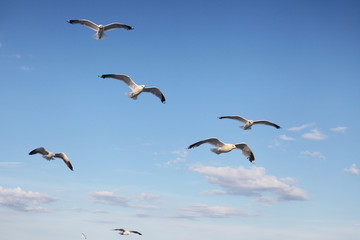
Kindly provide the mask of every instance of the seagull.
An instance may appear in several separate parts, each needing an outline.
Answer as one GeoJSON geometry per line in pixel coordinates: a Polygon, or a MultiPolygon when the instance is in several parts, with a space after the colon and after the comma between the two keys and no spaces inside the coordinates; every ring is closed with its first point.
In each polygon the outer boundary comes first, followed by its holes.
{"type": "Polygon", "coordinates": [[[237,120],[241,122],[245,123],[245,125],[239,127],[245,130],[250,130],[252,125],[261,124],[272,126],[278,129],[281,128],[281,127],[269,121],[265,120],[259,120],[255,121],[251,120],[248,120],[240,116],[221,116],[223,117],[219,117],[219,119],[225,119],[225,118],[237,120]]]}
{"type": "Polygon", "coordinates": [[[218,154],[229,152],[233,150],[234,149],[238,149],[242,150],[243,153],[249,160],[251,162],[255,161],[255,158],[249,146],[245,143],[232,144],[224,143],[218,139],[216,138],[209,138],[195,143],[189,146],[188,149],[192,148],[197,147],[205,143],[208,143],[218,147],[219,148],[211,148],[210,150],[215,153],[218,154]]]}
{"type": "Polygon", "coordinates": [[[63,159],[63,160],[68,167],[73,171],[73,168],[68,158],[65,154],[66,153],[55,153],[55,154],[46,150],[45,148],[41,147],[40,147],[33,150],[29,153],[29,155],[33,155],[38,153],[42,154],[42,157],[49,161],[52,160],[54,160],[54,158],[59,158],[63,159]]]}
{"type": "Polygon", "coordinates": [[[119,234],[122,235],[130,235],[130,233],[136,233],[134,234],[142,235],[140,232],[136,231],[130,231],[123,229],[114,229],[112,230],[119,231],[119,234]]]}
{"type": "Polygon", "coordinates": [[[67,21],[71,24],[81,24],[86,26],[92,29],[97,32],[93,37],[94,38],[99,40],[105,38],[107,35],[103,32],[119,28],[123,28],[128,30],[132,30],[134,28],[132,27],[124,24],[118,23],[112,23],[104,26],[100,24],[101,25],[98,25],[90,21],[85,19],[80,19],[82,20],[69,20],[67,21]]]}
{"type": "Polygon", "coordinates": [[[107,74],[103,75],[98,76],[104,79],[107,78],[112,78],[120,80],[127,84],[128,86],[132,91],[125,94],[130,98],[136,100],[138,95],[143,92],[149,92],[160,98],[162,103],[166,102],[164,95],[162,93],[158,88],[154,87],[145,87],[145,85],[138,85],[135,83],[133,81],[129,76],[120,74],[107,74]]]}
{"type": "Polygon", "coordinates": [[[87,239],[86,235],[85,235],[83,232],[81,236],[85,239],[87,239]]]}

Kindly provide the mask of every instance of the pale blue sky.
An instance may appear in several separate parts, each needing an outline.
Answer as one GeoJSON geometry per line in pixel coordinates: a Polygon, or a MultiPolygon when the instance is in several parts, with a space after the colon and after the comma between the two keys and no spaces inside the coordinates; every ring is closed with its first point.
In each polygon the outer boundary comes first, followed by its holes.
{"type": "Polygon", "coordinates": [[[304,239],[357,239],[360,233],[359,157],[357,151],[360,145],[358,120],[360,116],[360,3],[356,1],[197,1],[21,1],[1,2],[0,17],[3,24],[0,29],[0,113],[0,224],[1,240],[80,239],[83,231],[89,239],[116,239],[123,238],[157,240],[240,239],[261,240],[304,239]],[[218,156],[209,151],[210,144],[187,150],[188,145],[210,136],[229,143],[247,142],[254,152],[256,164],[252,164],[237,150],[218,156]],[[137,83],[160,88],[167,100],[166,105],[150,94],[141,94],[136,102],[125,95],[129,90],[122,82],[110,79],[100,79],[98,75],[108,73],[127,74],[137,83]],[[94,31],[86,27],[67,23],[68,19],[88,19],[99,24],[118,22],[135,27],[131,32],[121,29],[108,32],[104,40],[93,40],[94,31]],[[250,131],[241,130],[239,122],[217,118],[224,115],[239,115],[253,120],[267,119],[283,127],[279,130],[266,126],[256,126],[250,131]],[[28,152],[40,145],[54,152],[65,152],[73,163],[73,172],[60,160],[48,162],[38,155],[29,156],[28,152]],[[120,236],[109,229],[125,228],[142,232],[143,236],[120,236]]]}

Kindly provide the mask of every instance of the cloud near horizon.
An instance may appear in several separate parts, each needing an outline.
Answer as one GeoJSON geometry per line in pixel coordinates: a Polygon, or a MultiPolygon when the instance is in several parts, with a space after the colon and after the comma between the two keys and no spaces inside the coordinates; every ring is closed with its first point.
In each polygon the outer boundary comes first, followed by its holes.
{"type": "Polygon", "coordinates": [[[175,217],[183,218],[220,218],[242,216],[240,217],[253,216],[240,210],[235,208],[223,206],[211,206],[206,204],[200,203],[196,203],[190,205],[186,207],[178,208],[179,214],[179,215],[175,217]]]}
{"type": "Polygon", "coordinates": [[[293,178],[286,177],[287,181],[283,181],[274,176],[266,175],[265,168],[259,167],[254,167],[248,170],[241,166],[238,168],[204,166],[200,165],[191,169],[191,170],[205,175],[206,179],[209,183],[217,185],[225,189],[226,194],[233,195],[240,195],[254,197],[258,198],[270,195],[276,195],[278,201],[303,200],[307,200],[309,199],[305,191],[292,185],[289,180],[293,178]]]}
{"type": "Polygon", "coordinates": [[[42,204],[46,204],[54,202],[58,200],[57,198],[49,195],[37,192],[27,191],[27,192],[23,190],[19,187],[12,189],[6,189],[0,186],[0,204],[13,210],[26,212],[30,211],[37,212],[48,212],[49,210],[43,207],[42,204]]]}

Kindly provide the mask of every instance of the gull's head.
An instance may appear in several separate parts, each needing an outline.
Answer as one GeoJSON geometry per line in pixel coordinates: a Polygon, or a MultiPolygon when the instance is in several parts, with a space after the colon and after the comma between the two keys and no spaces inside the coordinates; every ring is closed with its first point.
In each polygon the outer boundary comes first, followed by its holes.
{"type": "Polygon", "coordinates": [[[249,125],[253,125],[254,121],[253,120],[249,120],[248,123],[249,125]]]}
{"type": "Polygon", "coordinates": [[[232,144],[232,148],[235,149],[237,149],[236,145],[232,144]]]}
{"type": "Polygon", "coordinates": [[[103,28],[103,25],[101,24],[97,26],[100,28],[103,28]]]}

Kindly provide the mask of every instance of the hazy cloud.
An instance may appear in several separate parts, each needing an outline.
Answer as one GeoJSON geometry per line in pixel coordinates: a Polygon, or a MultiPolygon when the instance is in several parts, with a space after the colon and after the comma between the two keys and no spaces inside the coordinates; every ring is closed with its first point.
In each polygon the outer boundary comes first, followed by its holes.
{"type": "Polygon", "coordinates": [[[222,218],[226,217],[245,216],[250,216],[250,214],[245,213],[245,212],[238,209],[224,206],[210,206],[206,204],[198,203],[189,206],[180,208],[178,209],[179,213],[180,214],[176,217],[189,218],[202,218],[206,217],[211,218],[222,218]]]}
{"type": "Polygon", "coordinates": [[[315,140],[323,140],[327,138],[327,136],[319,131],[318,129],[312,129],[311,132],[303,134],[302,137],[306,139],[315,140]]]}
{"type": "Polygon", "coordinates": [[[24,71],[28,71],[33,70],[33,68],[28,66],[22,66],[21,65],[20,70],[24,71]]]}
{"type": "Polygon", "coordinates": [[[359,175],[359,170],[356,165],[355,163],[351,165],[350,168],[346,169],[343,170],[347,172],[348,172],[353,175],[359,175]]]}
{"type": "Polygon", "coordinates": [[[336,132],[345,133],[345,132],[347,129],[347,127],[341,126],[335,128],[331,128],[331,131],[336,132]]]}
{"type": "Polygon", "coordinates": [[[172,152],[171,153],[177,156],[176,158],[167,162],[166,163],[167,166],[174,164],[180,163],[181,162],[185,162],[186,160],[186,156],[187,158],[188,152],[185,150],[176,150],[172,152]]]}
{"type": "Polygon", "coordinates": [[[129,207],[129,203],[131,199],[129,197],[125,196],[118,195],[112,192],[104,191],[98,191],[94,192],[89,192],[88,195],[90,196],[90,200],[95,203],[98,203],[106,205],[112,205],[125,207],[129,207]]]}
{"type": "Polygon", "coordinates": [[[222,187],[226,190],[227,194],[262,197],[265,194],[269,194],[276,195],[279,201],[290,200],[307,200],[308,198],[305,191],[288,183],[290,178],[287,178],[287,181],[282,181],[273,176],[266,175],[265,168],[259,167],[255,167],[251,169],[246,169],[241,166],[238,168],[204,166],[200,165],[191,169],[194,171],[203,174],[208,182],[222,187]]]}
{"type": "Polygon", "coordinates": [[[289,137],[284,134],[282,135],[281,135],[278,137],[282,140],[287,141],[294,141],[295,139],[296,138],[289,137]]]}
{"type": "Polygon", "coordinates": [[[314,123],[308,123],[310,124],[306,124],[299,126],[292,127],[287,130],[291,131],[300,131],[306,128],[310,127],[314,125],[314,123]]]}
{"type": "Polygon", "coordinates": [[[21,162],[0,162],[0,167],[15,167],[21,164],[21,162]]]}
{"type": "Polygon", "coordinates": [[[44,212],[49,211],[41,206],[44,204],[55,202],[58,199],[49,195],[36,192],[28,191],[27,192],[23,190],[19,187],[12,189],[6,189],[0,186],[0,205],[19,211],[29,211],[44,212]]]}
{"type": "Polygon", "coordinates": [[[320,152],[312,152],[308,151],[305,151],[301,152],[301,154],[310,156],[314,158],[317,158],[325,160],[326,159],[324,155],[320,152]]]}

